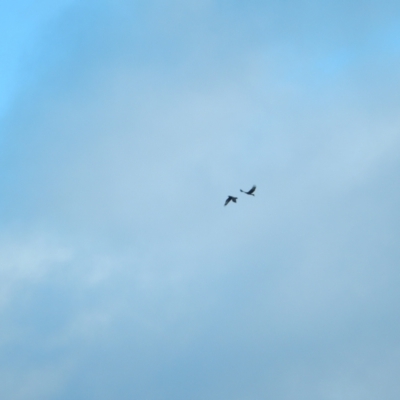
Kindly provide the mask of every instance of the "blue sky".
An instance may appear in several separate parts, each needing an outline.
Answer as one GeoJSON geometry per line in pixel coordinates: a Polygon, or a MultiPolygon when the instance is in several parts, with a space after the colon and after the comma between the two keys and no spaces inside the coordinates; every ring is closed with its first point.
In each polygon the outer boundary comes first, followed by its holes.
{"type": "Polygon", "coordinates": [[[400,6],[394,1],[251,1],[197,0],[99,1],[3,1],[0,10],[0,320],[0,398],[7,400],[125,399],[340,400],[398,399],[400,394],[399,250],[400,150],[400,6]],[[258,184],[255,198],[238,192],[258,184]],[[227,195],[238,195],[238,203],[223,207],[227,195]]]}

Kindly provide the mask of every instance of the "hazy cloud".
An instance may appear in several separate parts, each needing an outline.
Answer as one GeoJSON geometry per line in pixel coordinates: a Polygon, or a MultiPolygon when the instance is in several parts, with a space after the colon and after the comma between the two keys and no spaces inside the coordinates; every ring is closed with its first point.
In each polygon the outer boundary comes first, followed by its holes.
{"type": "MultiPolygon", "coordinates": [[[[99,2],[63,3],[33,7],[34,45],[20,63],[13,93],[8,96],[1,125],[0,287],[2,399],[254,399],[398,399],[399,356],[398,288],[399,183],[400,120],[398,116],[399,8],[395,2],[248,2],[201,1],[99,2]],[[223,207],[226,195],[235,195],[257,183],[256,197],[239,196],[238,203],[223,207]]],[[[21,53],[29,41],[28,35],[19,39],[21,53]]]]}

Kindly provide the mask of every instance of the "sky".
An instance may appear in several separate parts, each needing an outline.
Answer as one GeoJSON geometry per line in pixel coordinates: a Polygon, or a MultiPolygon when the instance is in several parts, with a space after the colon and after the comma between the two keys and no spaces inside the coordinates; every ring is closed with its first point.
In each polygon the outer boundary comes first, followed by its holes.
{"type": "Polygon", "coordinates": [[[223,400],[397,400],[400,395],[400,248],[397,241],[400,235],[400,2],[392,0],[343,1],[301,0],[230,0],[3,0],[0,7],[0,398],[4,400],[223,400]],[[223,207],[228,194],[239,197],[237,203],[223,207]],[[254,197],[239,192],[258,185],[254,197]]]}

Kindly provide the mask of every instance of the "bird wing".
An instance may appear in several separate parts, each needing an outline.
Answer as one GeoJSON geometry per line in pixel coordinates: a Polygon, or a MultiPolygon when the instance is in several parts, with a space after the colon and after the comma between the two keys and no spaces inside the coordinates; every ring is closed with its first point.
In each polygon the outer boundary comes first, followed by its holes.
{"type": "Polygon", "coordinates": [[[249,190],[248,194],[250,194],[254,193],[254,192],[256,189],[256,185],[255,185],[249,190]]]}
{"type": "Polygon", "coordinates": [[[226,206],[231,200],[232,199],[230,195],[226,200],[224,205],[226,206]]]}

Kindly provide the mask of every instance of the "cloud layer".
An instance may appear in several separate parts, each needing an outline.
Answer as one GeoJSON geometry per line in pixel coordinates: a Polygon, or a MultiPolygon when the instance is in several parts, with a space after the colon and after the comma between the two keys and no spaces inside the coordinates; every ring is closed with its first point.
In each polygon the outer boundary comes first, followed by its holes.
{"type": "MultiPolygon", "coordinates": [[[[174,1],[120,2],[64,2],[32,13],[33,34],[18,39],[25,56],[16,58],[19,71],[4,107],[1,129],[0,269],[1,367],[1,399],[243,399],[397,399],[400,392],[397,376],[400,367],[398,269],[400,141],[398,107],[400,43],[397,26],[400,10],[394,2],[291,2],[285,6],[274,2],[174,1]],[[222,207],[227,195],[235,195],[257,183],[256,197],[240,195],[237,203],[222,207]]],[[[28,27],[21,7],[11,15],[28,27]]]]}

